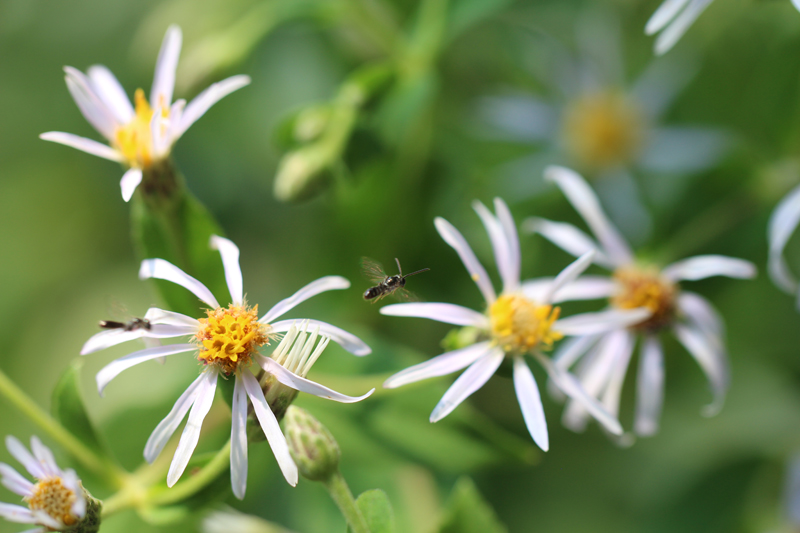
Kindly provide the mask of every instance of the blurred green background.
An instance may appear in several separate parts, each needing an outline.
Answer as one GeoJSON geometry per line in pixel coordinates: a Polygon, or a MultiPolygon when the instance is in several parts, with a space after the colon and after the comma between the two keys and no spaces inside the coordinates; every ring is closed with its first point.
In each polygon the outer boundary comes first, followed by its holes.
{"type": "MultiPolygon", "coordinates": [[[[338,273],[353,281],[353,288],[316,297],[290,314],[327,320],[362,337],[375,351],[361,360],[332,345],[308,377],[348,394],[361,394],[392,372],[437,354],[448,326],[424,320],[384,317],[360,296],[370,283],[358,272],[361,255],[391,265],[397,256],[407,271],[428,267],[432,271],[408,281],[419,298],[480,308],[481,298],[455,254],[434,232],[433,217],[442,215],[462,231],[496,281],[490,244],[469,202],[505,196],[518,223],[532,215],[580,223],[568,203],[532,169],[507,171],[562,142],[530,142],[492,134],[480,110],[486,97],[513,94],[553,100],[543,66],[562,66],[561,48],[577,55],[576,22],[597,15],[614,21],[625,60],[621,79],[633,81],[653,62],[652,41],[642,30],[659,1],[345,0],[313,2],[177,0],[161,2],[2,0],[0,4],[0,165],[0,320],[7,335],[0,367],[40,405],[48,409],[52,387],[91,334],[122,305],[134,317],[160,302],[152,286],[137,279],[138,264],[131,247],[128,207],[119,196],[120,167],[36,137],[53,129],[99,138],[82,117],[63,84],[62,66],[108,65],[131,95],[138,86],[149,92],[157,50],[169,23],[183,27],[184,43],[176,96],[192,97],[210,82],[239,72],[252,76],[252,84],[217,103],[177,144],[173,154],[191,189],[239,246],[247,296],[264,309],[320,276],[338,273]],[[303,107],[333,100],[340,86],[357,68],[390,59],[397,74],[383,92],[360,111],[351,140],[331,167],[329,187],[298,205],[278,202],[271,191],[283,148],[279,126],[303,107]]],[[[431,426],[426,420],[452,376],[378,394],[361,404],[342,405],[302,396],[297,400],[330,428],[342,447],[342,469],[354,492],[382,487],[391,497],[401,533],[434,531],[458,477],[467,473],[509,531],[675,532],[788,531],[783,501],[786,461],[800,449],[800,330],[793,300],[773,286],[765,274],[767,220],[778,199],[800,181],[800,15],[784,0],[715,1],[668,57],[688,73],[686,85],[660,120],[662,124],[699,125],[724,133],[728,147],[707,169],[676,174],[630,170],[642,193],[639,207],[652,215],[649,232],[631,236],[653,254],[669,249],[677,254],[718,253],[750,259],[760,267],[755,282],[717,278],[689,284],[720,308],[727,322],[733,381],[724,410],[712,420],[698,414],[711,397],[703,375],[689,355],[673,341],[667,340],[665,406],[660,434],[620,450],[593,425],[582,435],[560,427],[561,405],[543,394],[552,451],[539,454],[525,429],[509,377],[500,374],[445,420],[431,426]]],[[[151,362],[125,372],[98,398],[93,375],[106,363],[133,350],[129,344],[86,357],[82,373],[88,408],[125,468],[136,468],[150,432],[197,373],[192,358],[172,357],[163,368],[151,362]]],[[[285,483],[266,444],[251,446],[247,498],[238,503],[225,482],[218,485],[219,500],[300,532],[343,532],[344,522],[322,487],[302,479],[294,490],[285,483]]],[[[567,255],[536,236],[522,235],[523,278],[555,274],[570,261],[567,255]]],[[[177,524],[157,526],[129,512],[109,518],[102,531],[195,531],[202,514],[177,524]]],[[[230,430],[228,408],[218,398],[197,451],[213,451],[225,441],[230,430]]],[[[26,439],[38,430],[1,398],[0,432],[26,439]]],[[[622,424],[631,427],[634,374],[629,372],[623,396],[622,424]]],[[[791,242],[789,259],[800,266],[800,243],[791,242]]],[[[24,526],[2,522],[0,532],[20,531],[24,526]]],[[[0,501],[16,502],[15,496],[0,487],[0,501]]],[[[613,211],[626,233],[625,208],[613,211]]],[[[107,496],[86,477],[85,484],[99,497],[107,496]]],[[[540,385],[547,380],[539,367],[533,369],[540,385]]],[[[0,460],[15,464],[4,448],[0,460]]]]}

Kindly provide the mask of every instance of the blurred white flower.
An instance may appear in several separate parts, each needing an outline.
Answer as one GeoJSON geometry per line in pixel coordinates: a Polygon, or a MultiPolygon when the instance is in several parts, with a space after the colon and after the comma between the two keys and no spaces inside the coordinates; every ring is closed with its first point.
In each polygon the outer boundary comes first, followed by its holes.
{"type": "Polygon", "coordinates": [[[0,462],[0,474],[3,486],[22,497],[29,507],[4,503],[0,503],[0,516],[14,522],[39,525],[43,527],[26,531],[26,533],[44,533],[50,531],[60,531],[76,524],[85,516],[87,504],[79,478],[73,470],[60,470],[50,449],[43,445],[36,436],[31,436],[31,454],[20,441],[12,436],[7,436],[5,440],[6,446],[11,455],[21,463],[30,475],[36,479],[35,483],[30,482],[9,465],[0,462]]]}
{"type": "Polygon", "coordinates": [[[555,384],[566,394],[580,404],[611,432],[618,435],[623,431],[616,418],[589,396],[573,375],[553,363],[543,352],[565,335],[591,335],[617,330],[646,319],[651,314],[646,309],[616,310],[559,318],[560,309],[552,305],[552,297],[578,277],[591,263],[594,252],[589,251],[562,271],[536,298],[530,298],[520,285],[520,251],[516,227],[506,204],[498,198],[494,201],[496,216],[478,201],[473,204],[489,235],[503,286],[501,294],[497,295],[487,274],[462,235],[446,220],[437,216],[435,220],[436,229],[447,244],[454,248],[484,297],[488,308],[484,313],[449,303],[408,303],[385,306],[380,310],[383,315],[420,317],[460,326],[470,326],[481,332],[482,339],[472,345],[446,353],[402,371],[387,379],[383,386],[391,388],[467,368],[448,390],[431,414],[430,421],[435,422],[443,418],[474,392],[484,385],[507,358],[513,361],[514,386],[526,425],[533,439],[541,449],[547,451],[549,447],[548,433],[539,391],[533,375],[524,357],[530,354],[542,365],[555,384]]]}
{"type": "MultiPolygon", "coordinates": [[[[539,218],[529,218],[523,224],[523,229],[540,234],[569,253],[578,256],[594,251],[594,263],[613,272],[612,277],[596,276],[581,277],[554,294],[553,302],[609,297],[610,309],[648,308],[651,312],[648,319],[603,333],[579,337],[561,347],[554,357],[554,365],[566,370],[579,361],[577,375],[589,394],[598,398],[612,415],[617,416],[622,385],[637,338],[642,338],[637,387],[637,400],[634,429],[637,434],[647,436],[657,432],[663,397],[663,356],[659,333],[668,328],[696,360],[708,378],[713,394],[713,402],[702,411],[709,417],[721,409],[729,383],[729,372],[724,340],[724,326],[721,318],[708,301],[700,295],[680,289],[679,282],[717,276],[752,278],[757,273],[753,264],[745,260],[718,255],[695,256],[660,268],[637,263],[629,246],[607,218],[591,188],[581,176],[569,169],[555,166],[545,170],[545,178],[555,182],[592,231],[594,239],[573,225],[539,218]]],[[[583,405],[572,402],[565,408],[564,423],[573,430],[582,430],[588,421],[583,405]]],[[[537,279],[522,283],[524,292],[534,298],[548,290],[550,279],[537,279]]]]}
{"type": "Polygon", "coordinates": [[[800,306],[800,294],[798,290],[800,286],[797,280],[790,270],[783,255],[786,246],[800,223],[800,185],[788,194],[778,204],[770,218],[768,229],[769,250],[768,269],[771,278],[778,287],[788,293],[798,297],[798,306],[800,306]]]}
{"type": "Polygon", "coordinates": [[[142,362],[173,354],[194,351],[205,369],[178,400],[168,415],[156,428],[146,444],[144,455],[148,462],[154,461],[191,408],[188,419],[168,473],[167,484],[172,487],[183,473],[197,444],[202,423],[212,404],[219,375],[235,377],[232,407],[231,452],[231,479],[233,492],[240,499],[244,497],[247,477],[247,446],[246,423],[248,411],[248,398],[286,480],[293,486],[298,482],[298,469],[292,460],[283,434],[262,389],[265,380],[275,381],[291,389],[345,403],[357,402],[369,396],[372,391],[360,397],[346,396],[304,378],[331,338],[355,355],[367,355],[372,351],[365,343],[353,335],[334,326],[317,320],[303,319],[302,332],[295,325],[295,320],[275,320],[302,302],[322,292],[350,287],[349,281],[339,276],[327,276],[314,281],[275,305],[259,319],[257,305],[250,307],[244,299],[238,247],[228,239],[212,236],[211,247],[220,251],[232,303],[222,308],[208,288],[162,258],[142,261],[139,277],[163,279],[184,286],[209,306],[207,317],[199,319],[156,308],[150,308],[145,316],[151,326],[130,331],[111,330],[98,333],[88,340],[80,353],[84,355],[139,337],[162,338],[190,336],[192,342],[154,347],[135,352],[112,362],[99,371],[96,378],[101,395],[106,385],[123,371],[142,362]],[[258,349],[279,333],[287,333],[270,358],[259,355],[258,349]],[[255,361],[265,373],[261,385],[249,369],[255,361]],[[314,349],[318,333],[324,337],[314,349]],[[315,328],[310,338],[304,329],[315,328]]]}
{"type": "Polygon", "coordinates": [[[92,65],[85,74],[72,67],[65,67],[67,87],[84,117],[110,143],[106,145],[90,139],[63,132],[49,132],[39,135],[42,139],[63,144],[103,158],[121,163],[128,168],[120,182],[123,199],[129,201],[143,177],[143,172],[168,157],[175,141],[214,104],[232,92],[250,83],[250,77],[243,75],[233,76],[210,86],[188,104],[182,99],[172,102],[176,71],[183,35],[178,25],[168,27],[157,61],[149,103],[142,89],[136,89],[133,106],[115,76],[103,65],[92,65]]]}

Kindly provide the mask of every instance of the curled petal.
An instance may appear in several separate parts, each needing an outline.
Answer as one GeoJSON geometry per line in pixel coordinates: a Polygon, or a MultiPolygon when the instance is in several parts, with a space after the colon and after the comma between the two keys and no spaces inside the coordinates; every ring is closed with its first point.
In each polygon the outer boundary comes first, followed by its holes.
{"type": "Polygon", "coordinates": [[[714,416],[721,410],[729,384],[729,371],[727,358],[720,342],[716,342],[695,329],[681,324],[676,324],[674,330],[676,337],[697,361],[709,381],[713,395],[712,403],[704,407],[702,412],[704,416],[714,416]]]}
{"type": "Polygon", "coordinates": [[[695,293],[687,291],[683,291],[678,295],[677,305],[679,310],[688,318],[691,325],[697,328],[707,336],[720,339],[724,337],[724,324],[722,318],[707,299],[695,293]]]}
{"type": "Polygon", "coordinates": [[[173,137],[173,142],[178,138],[211,107],[217,102],[229,94],[249,84],[250,80],[249,76],[243,75],[237,75],[213,84],[201,93],[187,105],[180,117],[180,123],[172,133],[173,137]]]}
{"type": "Polygon", "coordinates": [[[140,279],[154,278],[167,280],[180,285],[189,290],[201,300],[213,308],[220,307],[216,299],[208,288],[196,279],[190,276],[177,267],[162,259],[147,259],[142,262],[139,274],[140,279]]]}
{"type": "Polygon", "coordinates": [[[272,374],[281,383],[296,390],[342,403],[355,403],[364,400],[374,392],[374,388],[364,395],[357,397],[353,397],[342,394],[324,386],[299,376],[291,372],[272,359],[265,357],[260,357],[258,361],[261,367],[267,372],[272,374]]]}
{"type": "Polygon", "coordinates": [[[714,276],[724,276],[743,279],[753,278],[756,274],[756,268],[751,262],[741,259],[718,255],[703,255],[689,258],[669,265],[663,269],[662,275],[671,281],[692,280],[698,280],[714,276]]]}
{"type": "Polygon", "coordinates": [[[210,237],[210,245],[212,249],[219,251],[222,259],[227,284],[232,300],[233,305],[240,306],[243,301],[243,279],[239,261],[239,257],[240,253],[238,248],[233,242],[228,239],[214,235],[210,237]]]}
{"type": "Polygon", "coordinates": [[[259,321],[263,323],[269,323],[283,315],[294,307],[316,295],[327,291],[334,290],[346,289],[350,287],[350,283],[347,279],[340,276],[325,276],[314,281],[306,285],[291,296],[280,301],[271,308],[259,321]]]}
{"type": "MultiPolygon", "coordinates": [[[[335,342],[351,353],[357,356],[364,356],[370,354],[372,351],[370,347],[360,339],[354,335],[333,325],[320,321],[312,319],[302,319],[303,322],[307,322],[311,328],[319,328],[319,334],[325,336],[329,337],[335,342]]],[[[271,324],[271,331],[276,333],[287,332],[297,320],[283,320],[271,324]]]]}
{"type": "Polygon", "coordinates": [[[129,168],[124,174],[120,182],[120,185],[123,199],[126,203],[131,199],[136,189],[141,182],[143,177],[143,174],[141,170],[136,168],[129,168]]]}
{"type": "Polygon", "coordinates": [[[199,327],[199,322],[194,318],[178,313],[157,308],[150,308],[145,315],[144,318],[154,325],[167,325],[178,326],[199,327]]]}
{"type": "Polygon", "coordinates": [[[792,294],[797,291],[798,283],[789,269],[783,256],[783,252],[790,238],[800,223],[800,185],[793,190],[778,204],[770,218],[768,229],[769,248],[769,257],[768,268],[770,276],[775,284],[787,293],[792,294]]]}

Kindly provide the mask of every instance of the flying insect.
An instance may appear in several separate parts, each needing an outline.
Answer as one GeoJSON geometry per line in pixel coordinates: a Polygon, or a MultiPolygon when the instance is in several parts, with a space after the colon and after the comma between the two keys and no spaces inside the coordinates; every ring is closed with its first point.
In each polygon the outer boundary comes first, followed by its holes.
{"type": "Polygon", "coordinates": [[[406,282],[406,278],[429,270],[429,268],[425,268],[403,276],[399,260],[395,258],[398,267],[399,275],[388,276],[379,262],[366,257],[362,259],[362,268],[364,275],[370,279],[376,285],[366,290],[363,296],[365,300],[377,301],[391,294],[395,293],[399,297],[406,299],[411,299],[410,295],[404,287],[406,282]]]}
{"type": "Polygon", "coordinates": [[[125,331],[132,331],[140,329],[149,330],[151,329],[151,324],[149,320],[144,318],[134,318],[127,322],[110,321],[104,320],[99,322],[99,327],[105,329],[111,329],[109,330],[117,329],[125,331]]]}

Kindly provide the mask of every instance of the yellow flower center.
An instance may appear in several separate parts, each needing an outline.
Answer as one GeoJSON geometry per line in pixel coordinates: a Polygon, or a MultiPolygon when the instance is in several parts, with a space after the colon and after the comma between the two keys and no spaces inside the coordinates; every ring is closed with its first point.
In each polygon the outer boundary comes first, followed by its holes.
{"type": "MultiPolygon", "coordinates": [[[[115,135],[115,145],[122,153],[130,167],[142,169],[150,167],[154,159],[153,141],[151,127],[151,123],[154,112],[144,95],[142,88],[136,90],[134,97],[135,107],[135,115],[126,125],[117,128],[115,135]]],[[[169,108],[164,104],[161,111],[163,119],[169,117],[169,108]]]]}
{"type": "Polygon", "coordinates": [[[562,334],[551,329],[560,314],[560,308],[549,305],[539,305],[519,295],[502,295],[490,306],[489,315],[493,337],[496,343],[508,353],[520,354],[529,352],[541,344],[548,348],[552,346],[553,342],[563,338],[562,334]]]}
{"type": "Polygon", "coordinates": [[[563,134],[567,149],[581,164],[593,168],[601,168],[627,162],[636,154],[641,145],[643,134],[643,117],[637,106],[621,94],[609,91],[585,95],[569,105],[566,111],[563,126],[563,134]]]}
{"type": "Polygon", "coordinates": [[[257,310],[258,306],[249,309],[246,305],[240,306],[231,305],[226,309],[221,307],[216,309],[207,311],[207,318],[199,320],[202,326],[197,336],[200,346],[198,357],[204,364],[216,364],[222,372],[229,374],[233,372],[241,365],[245,367],[251,363],[251,358],[257,351],[259,347],[269,342],[268,326],[258,322],[257,310]]]}
{"type": "Polygon", "coordinates": [[[40,480],[34,486],[32,490],[33,494],[25,499],[31,510],[42,510],[50,516],[66,525],[72,525],[78,521],[78,517],[74,516],[71,509],[78,497],[73,491],[65,486],[59,477],[53,477],[40,480]]]}
{"type": "Polygon", "coordinates": [[[672,322],[675,314],[675,301],[678,290],[676,285],[664,279],[656,268],[644,268],[624,267],[617,269],[614,273],[614,277],[619,286],[618,291],[611,297],[610,302],[612,306],[622,309],[631,309],[645,307],[653,313],[649,318],[633,327],[652,331],[658,330],[672,322]]]}

